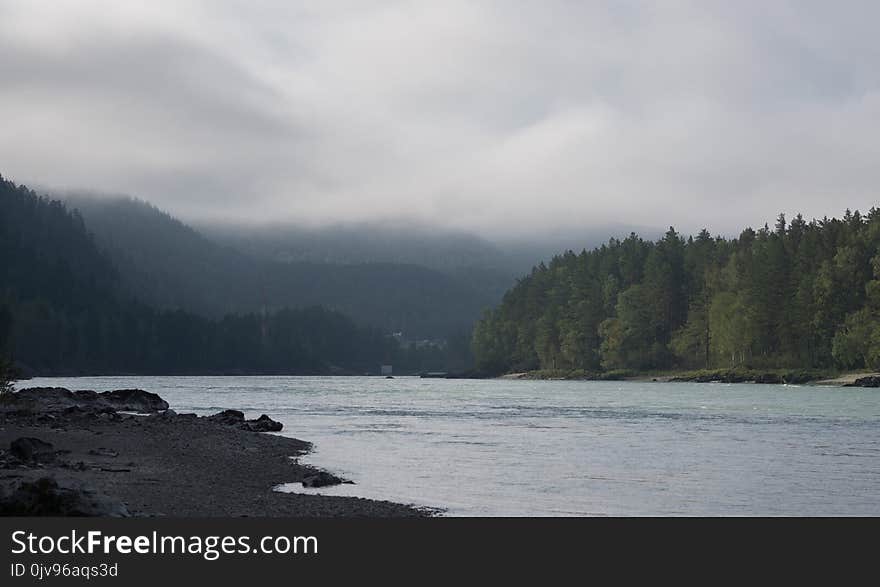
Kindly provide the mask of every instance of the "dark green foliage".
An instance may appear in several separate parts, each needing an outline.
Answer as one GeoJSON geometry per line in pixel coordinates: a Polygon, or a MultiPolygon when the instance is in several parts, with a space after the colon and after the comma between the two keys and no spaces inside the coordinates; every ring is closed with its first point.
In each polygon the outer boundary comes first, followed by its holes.
{"type": "MultiPolygon", "coordinates": [[[[154,309],[132,298],[128,289],[122,287],[115,267],[94,243],[78,213],[69,211],[65,206],[0,178],[0,359],[0,382],[9,380],[9,355],[28,371],[35,374],[72,373],[296,373],[375,372],[381,363],[394,363],[405,370],[409,363],[437,370],[444,349],[428,349],[418,353],[400,348],[396,340],[372,328],[359,326],[342,314],[320,307],[286,308],[209,318],[178,309],[154,309]]],[[[239,276],[247,287],[250,274],[239,276]]]]}
{"type": "Polygon", "coordinates": [[[799,215],[789,224],[781,214],[774,229],[746,230],[736,239],[713,238],[707,231],[685,240],[672,229],[658,242],[647,242],[634,235],[576,255],[570,251],[536,268],[505,295],[501,306],[486,313],[475,329],[473,344],[477,368],[496,373],[535,369],[563,371],[690,369],[796,369],[772,375],[786,381],[813,377],[797,369],[864,368],[880,369],[880,212],[873,209],[865,216],[847,211],[844,218],[807,222],[799,215]]]}

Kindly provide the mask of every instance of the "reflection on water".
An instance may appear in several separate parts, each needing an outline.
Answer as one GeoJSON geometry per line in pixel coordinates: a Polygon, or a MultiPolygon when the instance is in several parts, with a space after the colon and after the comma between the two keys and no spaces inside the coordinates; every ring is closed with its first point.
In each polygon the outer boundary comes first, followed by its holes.
{"type": "Polygon", "coordinates": [[[285,424],[283,433],[314,442],[314,452],[300,459],[355,481],[353,485],[304,491],[385,499],[445,508],[451,515],[880,515],[880,391],[867,389],[685,383],[481,381],[405,378],[237,377],[117,377],[32,380],[27,386],[53,385],[98,390],[138,387],[161,394],[176,411],[206,414],[229,408],[243,410],[249,418],[265,413],[285,424]]]}

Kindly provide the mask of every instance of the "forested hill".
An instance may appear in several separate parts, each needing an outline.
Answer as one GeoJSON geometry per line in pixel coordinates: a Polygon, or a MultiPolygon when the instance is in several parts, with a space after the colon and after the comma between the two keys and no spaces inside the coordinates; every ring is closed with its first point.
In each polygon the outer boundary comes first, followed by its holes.
{"type": "Polygon", "coordinates": [[[387,220],[382,222],[343,224],[311,227],[285,223],[258,225],[239,225],[224,223],[202,223],[194,226],[211,239],[256,256],[288,263],[302,262],[345,265],[381,262],[408,265],[418,265],[453,275],[463,268],[487,269],[506,275],[512,279],[521,272],[522,264],[505,249],[474,234],[424,225],[413,222],[387,220]]]}
{"type": "Polygon", "coordinates": [[[484,309],[495,304],[513,281],[512,276],[503,288],[481,287],[472,274],[464,278],[417,265],[392,263],[325,263],[294,261],[282,262],[220,244],[147,203],[126,198],[115,199],[67,196],[66,201],[80,212],[99,245],[111,257],[119,271],[122,285],[135,297],[155,307],[180,309],[216,318],[225,314],[321,305],[348,315],[358,324],[379,328],[387,332],[402,332],[408,339],[447,338],[468,333],[484,309]]]}
{"type": "Polygon", "coordinates": [[[320,308],[282,309],[272,313],[247,313],[210,319],[180,310],[157,310],[132,299],[120,285],[117,269],[95,244],[79,213],[0,177],[0,358],[10,354],[26,371],[38,374],[67,373],[291,373],[374,372],[380,363],[405,361],[406,354],[395,342],[376,330],[359,327],[342,314],[320,308]]]}
{"type": "Polygon", "coordinates": [[[537,267],[504,296],[502,305],[486,314],[476,327],[473,342],[479,368],[494,373],[543,369],[599,371],[745,367],[758,368],[880,368],[880,211],[873,209],[865,216],[847,211],[843,218],[806,222],[800,215],[789,224],[781,214],[774,228],[746,229],[735,239],[712,237],[706,230],[686,240],[672,229],[654,243],[632,235],[580,254],[569,252],[537,267]]]}

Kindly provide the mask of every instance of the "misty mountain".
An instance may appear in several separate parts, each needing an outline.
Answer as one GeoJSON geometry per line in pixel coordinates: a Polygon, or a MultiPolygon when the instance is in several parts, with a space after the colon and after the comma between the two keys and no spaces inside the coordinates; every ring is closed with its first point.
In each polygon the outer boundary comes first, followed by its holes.
{"type": "MultiPolygon", "coordinates": [[[[229,313],[276,310],[281,308],[320,305],[349,315],[360,324],[375,326],[388,331],[402,331],[407,338],[444,338],[468,331],[484,309],[495,304],[514,278],[490,274],[488,269],[462,267],[445,272],[413,264],[386,262],[317,262],[315,255],[307,253],[283,262],[263,248],[242,246],[242,250],[217,242],[148,203],[126,198],[92,198],[80,195],[67,195],[67,201],[78,210],[99,245],[113,261],[127,290],[138,299],[161,308],[178,308],[216,317],[229,313]]],[[[368,259],[354,252],[358,245],[351,241],[352,254],[345,260],[368,259]]],[[[292,254],[297,249],[285,247],[292,254]]]]}
{"type": "Polygon", "coordinates": [[[356,264],[375,263],[410,264],[424,266],[464,281],[493,299],[499,300],[518,278],[527,274],[542,261],[550,259],[561,250],[588,250],[606,243],[609,239],[634,232],[653,238],[661,236],[664,230],[621,223],[573,231],[561,231],[554,234],[529,235],[492,240],[470,233],[405,222],[349,224],[320,227],[275,224],[269,225],[199,224],[198,230],[213,240],[247,254],[282,263],[356,264]]]}
{"type": "Polygon", "coordinates": [[[365,264],[416,265],[439,272],[467,284],[488,299],[497,301],[519,276],[529,271],[537,259],[524,262],[522,258],[510,255],[501,248],[475,235],[462,232],[445,231],[429,226],[383,224],[360,224],[323,227],[304,227],[292,225],[275,225],[254,227],[226,225],[201,225],[198,230],[217,242],[252,256],[289,265],[304,264],[361,265],[365,264]]]}
{"type": "MultiPolygon", "coordinates": [[[[381,361],[420,365],[440,358],[407,351],[377,330],[359,327],[346,315],[319,307],[280,310],[273,313],[245,313],[213,319],[180,310],[156,309],[131,298],[111,258],[96,243],[78,212],[0,177],[0,356],[5,361],[10,355],[30,374],[89,373],[281,373],[290,374],[357,373],[374,370],[381,361]]],[[[137,223],[124,224],[120,215],[120,230],[134,229],[137,223]]]]}
{"type": "Polygon", "coordinates": [[[444,272],[452,272],[463,267],[476,267],[519,273],[521,268],[502,249],[475,235],[410,224],[389,223],[380,224],[353,224],[322,227],[308,227],[292,225],[243,226],[231,225],[197,225],[200,231],[215,240],[232,246],[247,253],[285,263],[306,262],[315,263],[358,264],[375,262],[418,265],[444,272]]]}

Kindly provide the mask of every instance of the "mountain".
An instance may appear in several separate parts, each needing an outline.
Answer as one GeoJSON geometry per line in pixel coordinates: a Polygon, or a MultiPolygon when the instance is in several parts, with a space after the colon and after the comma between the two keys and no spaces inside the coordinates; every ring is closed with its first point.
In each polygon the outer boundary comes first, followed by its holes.
{"type": "MultiPolygon", "coordinates": [[[[410,355],[391,338],[373,329],[360,327],[341,313],[318,307],[233,314],[214,319],[179,309],[156,309],[130,296],[133,285],[124,281],[139,273],[131,268],[140,263],[165,282],[155,285],[140,281],[154,292],[175,291],[174,274],[187,270],[179,264],[180,247],[190,244],[202,253],[205,267],[197,267],[195,273],[209,278],[218,275],[230,280],[228,262],[222,252],[193,231],[154,211],[150,212],[168,232],[151,232],[138,215],[114,214],[117,236],[129,231],[133,239],[151,239],[157,244],[149,251],[111,248],[111,240],[99,245],[87,229],[82,215],[61,203],[0,178],[0,311],[0,356],[12,355],[27,372],[38,374],[81,373],[290,373],[299,374],[374,371],[379,363],[390,362],[406,365],[410,355]],[[160,273],[162,262],[173,269],[160,273]]],[[[412,359],[421,363],[437,360],[422,353],[412,359]]]]}
{"type": "MultiPolygon", "coordinates": [[[[418,265],[392,262],[317,262],[314,255],[304,254],[301,260],[278,261],[278,255],[268,255],[262,248],[221,244],[147,203],[127,198],[95,198],[78,195],[67,195],[67,202],[81,214],[87,228],[118,269],[122,284],[130,294],[148,304],[162,308],[177,308],[211,317],[232,313],[276,310],[287,307],[323,306],[350,316],[359,324],[377,327],[388,332],[402,332],[407,339],[443,339],[468,331],[484,309],[494,304],[514,278],[492,276],[490,281],[466,270],[445,272],[418,265]]],[[[358,259],[357,246],[351,242],[352,259],[358,259]]]]}
{"type": "Polygon", "coordinates": [[[197,226],[200,231],[215,240],[247,253],[285,263],[301,262],[345,265],[371,263],[387,263],[422,266],[445,273],[453,273],[462,267],[475,267],[519,274],[521,269],[502,249],[473,234],[405,223],[389,223],[380,224],[344,224],[322,227],[309,227],[279,224],[248,226],[225,224],[205,224],[197,226]]]}
{"type": "Polygon", "coordinates": [[[607,242],[610,236],[635,232],[651,236],[662,236],[663,230],[619,224],[594,227],[578,231],[564,230],[551,235],[528,235],[500,237],[491,240],[466,232],[400,222],[341,224],[335,226],[313,227],[279,224],[253,226],[226,224],[199,224],[198,230],[216,242],[256,257],[283,263],[310,263],[344,265],[374,263],[418,265],[437,271],[466,283],[497,302],[518,278],[529,273],[541,260],[550,257],[558,251],[589,249],[607,242]]]}

